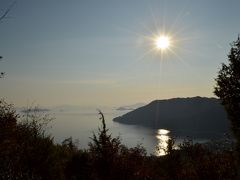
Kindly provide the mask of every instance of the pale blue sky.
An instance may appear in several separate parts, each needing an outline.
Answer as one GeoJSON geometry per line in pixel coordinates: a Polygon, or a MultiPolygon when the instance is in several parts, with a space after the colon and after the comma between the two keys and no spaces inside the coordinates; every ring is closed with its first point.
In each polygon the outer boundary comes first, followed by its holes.
{"type": "MultiPolygon", "coordinates": [[[[4,58],[0,65],[0,71],[6,71],[6,77],[0,80],[0,96],[20,107],[33,102],[45,106],[66,104],[77,105],[97,106],[101,105],[114,106],[144,102],[149,102],[155,99],[162,99],[174,97],[201,96],[213,96],[214,79],[222,62],[226,62],[226,58],[230,47],[229,44],[236,39],[240,31],[239,16],[240,1],[236,0],[164,0],[155,1],[151,0],[123,0],[119,1],[107,0],[102,1],[84,0],[18,0],[16,4],[6,19],[0,23],[0,53],[4,58]],[[151,47],[144,37],[164,31],[173,37],[172,50],[164,53],[162,57],[156,52],[147,53],[151,47]]],[[[0,0],[0,7],[1,13],[11,4],[11,0],[0,0]]]]}

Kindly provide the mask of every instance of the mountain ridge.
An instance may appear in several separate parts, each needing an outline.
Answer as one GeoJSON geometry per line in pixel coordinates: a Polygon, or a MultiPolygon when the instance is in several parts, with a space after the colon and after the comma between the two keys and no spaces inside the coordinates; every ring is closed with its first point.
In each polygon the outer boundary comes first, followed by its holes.
{"type": "Polygon", "coordinates": [[[227,115],[219,99],[213,98],[196,96],[196,97],[179,98],[175,98],[160,100],[155,100],[144,106],[127,113],[121,116],[114,118],[113,121],[120,123],[134,125],[138,125],[150,128],[157,129],[161,128],[170,130],[172,132],[177,132],[182,135],[191,135],[203,132],[206,134],[215,134],[215,135],[224,133],[229,132],[230,124],[227,118],[227,115]]]}

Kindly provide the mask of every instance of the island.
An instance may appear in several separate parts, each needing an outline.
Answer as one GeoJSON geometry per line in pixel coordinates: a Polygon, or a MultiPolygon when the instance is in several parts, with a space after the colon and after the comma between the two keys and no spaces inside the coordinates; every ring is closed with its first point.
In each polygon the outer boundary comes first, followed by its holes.
{"type": "Polygon", "coordinates": [[[132,125],[138,125],[150,128],[157,129],[168,129],[174,134],[178,136],[193,136],[198,137],[202,136],[213,137],[218,137],[230,132],[230,124],[223,106],[221,104],[220,100],[215,98],[202,97],[196,96],[198,97],[179,98],[175,98],[163,100],[155,100],[148,104],[142,107],[136,109],[121,116],[114,118],[113,121],[115,122],[132,125]]]}

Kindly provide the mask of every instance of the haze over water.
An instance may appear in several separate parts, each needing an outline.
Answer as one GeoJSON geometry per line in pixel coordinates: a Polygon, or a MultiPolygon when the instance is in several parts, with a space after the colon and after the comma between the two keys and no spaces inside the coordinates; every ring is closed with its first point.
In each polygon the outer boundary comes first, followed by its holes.
{"type": "MultiPolygon", "coordinates": [[[[91,112],[84,113],[72,112],[60,112],[54,113],[55,120],[51,123],[53,127],[49,130],[55,138],[54,138],[56,142],[60,143],[66,138],[71,137],[76,140],[77,138],[79,141],[79,147],[88,148],[88,144],[91,139],[93,132],[98,133],[98,127],[101,127],[101,122],[98,114],[96,110],[91,112]]],[[[112,121],[113,118],[119,116],[125,112],[118,112],[114,110],[110,111],[104,113],[105,118],[107,127],[110,134],[111,132],[113,137],[120,136],[123,143],[130,147],[134,147],[138,144],[142,144],[146,148],[149,153],[153,153],[157,142],[155,131],[146,128],[133,125],[125,125],[118,123],[112,121]]]]}
{"type": "MultiPolygon", "coordinates": [[[[115,137],[119,136],[123,144],[129,147],[134,147],[139,144],[146,148],[148,154],[164,155],[165,153],[164,149],[166,149],[167,145],[167,141],[171,138],[170,131],[162,129],[152,129],[134,125],[126,125],[111,121],[112,119],[125,113],[129,111],[117,111],[113,109],[106,109],[104,112],[107,127],[114,138],[115,137]],[[160,150],[156,152],[156,148],[157,144],[160,148],[160,150]]],[[[60,143],[65,139],[71,137],[77,142],[80,148],[88,148],[88,144],[91,140],[92,134],[93,132],[98,133],[98,127],[101,127],[101,121],[99,120],[99,116],[96,110],[92,109],[90,111],[82,112],[75,111],[65,112],[59,112],[49,113],[55,118],[50,125],[53,126],[48,130],[54,137],[55,142],[60,143]]],[[[184,137],[176,137],[176,143],[181,143],[184,137]]],[[[204,141],[207,139],[199,139],[196,141],[204,141]]]]}

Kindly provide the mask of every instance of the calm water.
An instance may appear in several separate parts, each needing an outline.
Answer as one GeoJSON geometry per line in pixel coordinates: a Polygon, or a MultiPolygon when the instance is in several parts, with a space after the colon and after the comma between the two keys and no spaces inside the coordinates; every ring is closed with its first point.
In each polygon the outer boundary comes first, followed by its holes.
{"type": "MultiPolygon", "coordinates": [[[[145,147],[148,153],[159,155],[164,155],[164,148],[166,148],[168,139],[170,138],[169,131],[162,129],[157,129],[155,130],[133,125],[126,125],[118,123],[112,121],[113,118],[126,113],[126,112],[120,111],[110,110],[103,112],[105,116],[107,127],[110,133],[114,136],[120,136],[121,142],[129,147],[133,147],[140,144],[145,147]],[[156,152],[156,147],[157,145],[161,147],[159,152],[156,152]]],[[[59,112],[51,113],[51,116],[55,117],[51,124],[50,132],[54,137],[55,142],[60,143],[65,139],[71,137],[75,140],[77,140],[80,148],[88,148],[88,144],[91,140],[92,134],[93,132],[97,132],[97,128],[101,126],[101,121],[99,120],[99,116],[95,110],[91,112],[59,112]]],[[[176,142],[179,143],[182,139],[176,139],[176,142]]]]}

